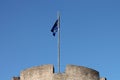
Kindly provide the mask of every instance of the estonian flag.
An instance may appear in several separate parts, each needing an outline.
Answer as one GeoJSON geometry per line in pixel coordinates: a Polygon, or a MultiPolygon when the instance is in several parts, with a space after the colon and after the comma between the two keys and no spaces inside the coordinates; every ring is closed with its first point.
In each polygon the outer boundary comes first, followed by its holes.
{"type": "Polygon", "coordinates": [[[58,30],[58,19],[57,19],[51,30],[51,31],[53,34],[54,37],[55,35],[58,30]]]}

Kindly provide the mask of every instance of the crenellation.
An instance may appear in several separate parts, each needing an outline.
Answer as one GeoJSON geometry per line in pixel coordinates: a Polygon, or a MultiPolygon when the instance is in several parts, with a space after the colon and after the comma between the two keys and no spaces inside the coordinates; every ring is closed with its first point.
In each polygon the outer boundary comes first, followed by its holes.
{"type": "Polygon", "coordinates": [[[106,78],[100,78],[99,73],[99,72],[93,69],[81,66],[71,65],[67,65],[66,68],[65,73],[54,73],[54,66],[50,64],[46,65],[38,66],[26,69],[22,71],[21,70],[20,76],[19,78],[15,77],[14,76],[12,80],[106,80],[106,78]]]}

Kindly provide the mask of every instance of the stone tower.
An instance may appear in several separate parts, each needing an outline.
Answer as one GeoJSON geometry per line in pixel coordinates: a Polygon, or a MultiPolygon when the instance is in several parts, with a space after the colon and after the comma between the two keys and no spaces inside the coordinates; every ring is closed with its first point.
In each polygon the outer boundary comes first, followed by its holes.
{"type": "Polygon", "coordinates": [[[81,66],[71,65],[67,65],[66,69],[64,73],[54,73],[54,66],[50,64],[46,65],[38,66],[26,69],[22,71],[21,70],[20,77],[13,77],[12,80],[106,80],[106,78],[100,78],[99,73],[98,71],[85,67],[81,66]]]}

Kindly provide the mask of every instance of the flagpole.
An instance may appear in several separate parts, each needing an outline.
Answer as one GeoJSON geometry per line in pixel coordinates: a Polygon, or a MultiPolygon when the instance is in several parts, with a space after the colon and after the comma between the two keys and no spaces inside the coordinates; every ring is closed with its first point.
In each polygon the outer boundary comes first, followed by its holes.
{"type": "Polygon", "coordinates": [[[60,16],[59,12],[57,13],[58,19],[58,73],[60,73],[60,16]]]}

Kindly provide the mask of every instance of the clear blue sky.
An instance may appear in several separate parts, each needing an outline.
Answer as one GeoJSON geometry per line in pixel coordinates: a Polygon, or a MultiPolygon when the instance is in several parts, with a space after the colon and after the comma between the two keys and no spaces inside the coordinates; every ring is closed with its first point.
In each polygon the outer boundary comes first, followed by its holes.
{"type": "Polygon", "coordinates": [[[84,66],[95,69],[96,70],[100,72],[100,76],[103,77],[107,77],[108,80],[119,80],[120,72],[120,62],[119,64],[120,58],[120,1],[118,0],[0,0],[0,80],[10,80],[14,76],[19,76],[21,71],[27,68],[34,66],[38,66],[44,64],[54,64],[55,66],[56,72],[57,70],[57,36],[53,37],[51,32],[50,31],[54,23],[57,18],[57,12],[59,9],[61,16],[61,65],[62,73],[64,70],[66,65],[69,64],[79,65],[84,66]]]}

